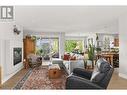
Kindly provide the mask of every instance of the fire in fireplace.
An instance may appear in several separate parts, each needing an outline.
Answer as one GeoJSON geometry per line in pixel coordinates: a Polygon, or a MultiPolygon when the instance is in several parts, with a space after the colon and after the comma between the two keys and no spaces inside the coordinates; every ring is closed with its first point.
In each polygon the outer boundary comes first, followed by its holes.
{"type": "Polygon", "coordinates": [[[22,62],[22,48],[13,48],[13,65],[15,65],[21,62],[22,62]]]}

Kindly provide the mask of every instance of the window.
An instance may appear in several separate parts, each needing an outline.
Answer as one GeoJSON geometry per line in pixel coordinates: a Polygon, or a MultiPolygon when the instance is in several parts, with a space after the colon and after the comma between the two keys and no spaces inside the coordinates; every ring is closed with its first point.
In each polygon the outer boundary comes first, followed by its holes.
{"type": "Polygon", "coordinates": [[[41,55],[43,57],[47,56],[52,57],[58,58],[59,56],[59,43],[58,38],[38,38],[36,41],[36,53],[37,55],[41,55]]]}
{"type": "Polygon", "coordinates": [[[83,41],[81,40],[66,40],[65,43],[65,51],[68,52],[75,52],[79,53],[83,51],[83,41]]]}

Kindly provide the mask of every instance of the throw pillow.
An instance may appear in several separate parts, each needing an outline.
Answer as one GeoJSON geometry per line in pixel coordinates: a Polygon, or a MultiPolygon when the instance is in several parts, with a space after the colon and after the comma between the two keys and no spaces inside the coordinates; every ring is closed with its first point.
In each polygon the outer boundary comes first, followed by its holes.
{"type": "Polygon", "coordinates": [[[92,82],[97,83],[99,82],[104,78],[105,74],[106,73],[102,73],[98,72],[100,73],[96,75],[92,80],[92,82]]]}
{"type": "Polygon", "coordinates": [[[108,70],[109,70],[108,67],[108,65],[111,66],[108,64],[107,66],[107,61],[105,59],[102,58],[98,59],[98,60],[95,67],[90,80],[93,82],[98,82],[103,78],[105,74],[103,73],[108,70]]]}
{"type": "Polygon", "coordinates": [[[102,73],[106,73],[108,70],[109,72],[109,70],[111,67],[109,63],[105,61],[101,63],[100,70],[98,70],[102,73]]]}
{"type": "Polygon", "coordinates": [[[93,72],[90,80],[93,81],[95,78],[100,72],[96,69],[95,68],[93,72]]]}
{"type": "Polygon", "coordinates": [[[98,83],[99,82],[102,80],[110,69],[111,67],[109,63],[105,61],[103,61],[100,66],[99,71],[99,72],[92,80],[92,82],[98,83]]]}

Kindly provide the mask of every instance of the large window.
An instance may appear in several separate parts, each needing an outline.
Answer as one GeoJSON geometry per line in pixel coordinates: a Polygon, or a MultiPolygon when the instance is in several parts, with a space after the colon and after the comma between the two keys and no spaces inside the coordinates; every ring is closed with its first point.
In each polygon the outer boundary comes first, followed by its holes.
{"type": "Polygon", "coordinates": [[[52,57],[58,58],[59,56],[59,43],[58,38],[37,38],[36,43],[36,53],[37,55],[41,55],[42,57],[46,59],[46,58],[49,59],[52,57]]]}
{"type": "Polygon", "coordinates": [[[65,43],[65,51],[68,52],[82,52],[83,50],[83,41],[81,40],[66,40],[65,43]]]}

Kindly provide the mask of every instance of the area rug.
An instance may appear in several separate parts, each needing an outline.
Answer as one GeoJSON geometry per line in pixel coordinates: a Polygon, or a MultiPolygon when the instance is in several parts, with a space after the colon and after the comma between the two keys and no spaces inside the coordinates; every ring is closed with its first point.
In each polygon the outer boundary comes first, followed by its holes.
{"type": "Polygon", "coordinates": [[[42,66],[32,69],[30,69],[25,75],[17,84],[13,89],[21,89],[25,90],[34,89],[65,89],[65,84],[67,76],[66,72],[63,70],[62,69],[61,77],[56,79],[49,79],[48,74],[48,66],[42,66]]]}

